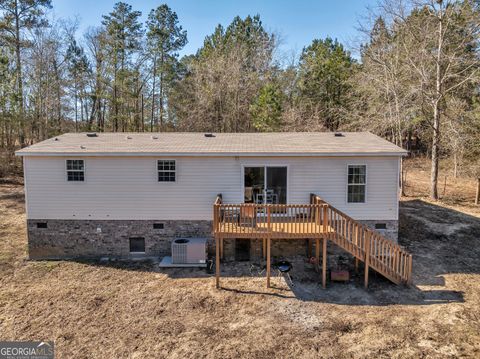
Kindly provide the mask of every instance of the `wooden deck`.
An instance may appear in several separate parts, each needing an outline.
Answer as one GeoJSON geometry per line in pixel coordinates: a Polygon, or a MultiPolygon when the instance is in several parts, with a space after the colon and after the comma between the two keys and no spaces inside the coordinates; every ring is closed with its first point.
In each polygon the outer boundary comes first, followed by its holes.
{"type": "Polygon", "coordinates": [[[345,214],[329,204],[316,195],[311,194],[311,204],[223,204],[221,195],[217,196],[213,208],[213,231],[216,241],[216,286],[219,287],[220,269],[220,262],[223,252],[223,239],[228,238],[255,238],[263,239],[263,245],[264,255],[267,260],[267,288],[270,284],[271,241],[277,239],[312,239],[316,241],[315,254],[317,266],[322,262],[322,285],[326,287],[326,280],[327,240],[331,241],[349,253],[355,258],[356,266],[360,260],[365,263],[365,286],[368,286],[369,267],[373,269],[395,283],[411,283],[412,261],[412,256],[395,242],[386,238],[345,214]],[[320,262],[320,249],[322,253],[322,259],[320,262]]]}
{"type": "Polygon", "coordinates": [[[242,225],[237,223],[225,222],[220,222],[218,233],[224,238],[265,238],[268,236],[272,239],[289,239],[322,238],[325,233],[333,233],[333,228],[329,226],[325,232],[322,225],[314,222],[304,222],[300,223],[291,221],[289,222],[274,222],[269,225],[266,223],[258,223],[252,226],[250,225],[242,225]]]}
{"type": "Polygon", "coordinates": [[[285,239],[306,238],[322,238],[326,234],[334,230],[330,227],[325,227],[321,219],[321,207],[313,204],[295,205],[278,204],[274,205],[242,204],[219,204],[215,207],[214,220],[214,233],[224,238],[281,238],[285,239]]]}

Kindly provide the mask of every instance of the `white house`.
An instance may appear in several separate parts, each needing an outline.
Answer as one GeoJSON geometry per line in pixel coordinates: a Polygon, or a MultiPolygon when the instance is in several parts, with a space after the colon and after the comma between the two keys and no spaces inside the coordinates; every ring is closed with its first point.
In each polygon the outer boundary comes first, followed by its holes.
{"type": "MultiPolygon", "coordinates": [[[[277,213],[281,213],[281,204],[308,204],[312,193],[318,194],[325,201],[354,219],[380,231],[393,240],[397,238],[398,222],[399,176],[401,160],[406,151],[369,132],[345,133],[70,133],[49,139],[18,151],[16,155],[23,156],[30,259],[47,258],[96,257],[110,256],[127,257],[132,253],[143,253],[147,256],[161,256],[169,253],[171,240],[177,237],[212,237],[213,203],[217,194],[221,194],[223,203],[239,204],[246,203],[278,205],[277,213]]],[[[254,255],[258,247],[231,238],[225,249],[227,258],[254,255]]],[[[289,254],[292,246],[274,247],[278,255],[289,254]]]]}

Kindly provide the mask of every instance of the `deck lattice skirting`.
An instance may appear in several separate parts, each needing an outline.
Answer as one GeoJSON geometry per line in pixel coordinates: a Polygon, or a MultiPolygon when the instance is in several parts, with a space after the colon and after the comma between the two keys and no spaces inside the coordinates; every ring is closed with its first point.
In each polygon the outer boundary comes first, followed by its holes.
{"type": "Polygon", "coordinates": [[[277,239],[303,239],[307,238],[316,240],[315,251],[316,262],[320,264],[320,249],[322,253],[322,285],[326,287],[326,263],[327,241],[329,240],[355,257],[356,265],[360,261],[364,262],[365,270],[365,287],[368,286],[369,267],[373,269],[396,284],[411,284],[412,264],[412,255],[395,242],[387,238],[332,206],[317,195],[312,194],[310,198],[310,204],[228,204],[222,203],[222,196],[218,195],[213,206],[213,232],[216,243],[216,286],[220,287],[220,262],[223,252],[223,239],[228,238],[263,238],[263,252],[267,260],[267,287],[270,287],[271,241],[277,239]]]}

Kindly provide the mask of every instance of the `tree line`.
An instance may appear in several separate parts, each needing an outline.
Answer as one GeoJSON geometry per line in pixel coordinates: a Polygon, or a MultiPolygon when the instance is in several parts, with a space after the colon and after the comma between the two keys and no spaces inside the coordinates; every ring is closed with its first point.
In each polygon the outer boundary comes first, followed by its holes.
{"type": "Polygon", "coordinates": [[[266,30],[259,16],[235,17],[228,26],[218,25],[194,54],[180,57],[179,52],[187,43],[188,37],[175,11],[164,3],[148,13],[144,24],[141,20],[141,13],[125,2],[117,2],[109,13],[103,15],[101,23],[79,35],[76,21],[50,20],[51,0],[0,0],[0,150],[6,172],[15,149],[68,131],[202,131],[225,132],[292,131],[372,131],[407,149],[424,152],[431,157],[432,198],[438,198],[437,188],[439,158],[447,156],[453,157],[455,175],[460,170],[477,170],[480,151],[480,4],[474,0],[412,0],[404,2],[382,0],[359,29],[362,39],[355,58],[341,42],[328,37],[315,39],[296,56],[287,60],[279,54],[279,37],[266,30]]]}

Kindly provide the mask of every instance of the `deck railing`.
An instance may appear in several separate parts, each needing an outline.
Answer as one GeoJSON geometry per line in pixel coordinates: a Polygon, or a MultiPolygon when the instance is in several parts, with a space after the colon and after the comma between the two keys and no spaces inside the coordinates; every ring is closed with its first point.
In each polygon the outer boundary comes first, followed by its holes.
{"type": "Polygon", "coordinates": [[[320,213],[325,205],[309,204],[294,205],[292,204],[226,204],[216,201],[214,205],[214,233],[221,233],[223,238],[266,238],[266,236],[273,238],[321,238],[323,226],[320,217],[320,213]]]}
{"type": "MultiPolygon", "coordinates": [[[[318,196],[311,194],[311,202],[317,204],[327,204],[326,218],[321,218],[333,229],[329,239],[357,258],[364,261],[367,273],[369,266],[384,276],[397,284],[404,283],[410,284],[412,271],[412,255],[396,243],[364,225],[329,204],[318,196]]],[[[368,273],[366,279],[368,282],[368,273]]]]}
{"type": "Polygon", "coordinates": [[[301,238],[314,239],[325,238],[330,240],[348,252],[353,256],[365,263],[365,284],[368,284],[368,268],[370,267],[397,284],[404,283],[411,284],[412,256],[399,245],[376,232],[332,206],[317,195],[313,194],[310,197],[310,204],[223,204],[221,195],[217,196],[213,208],[213,234],[226,238],[280,238],[285,239],[301,238]]]}

